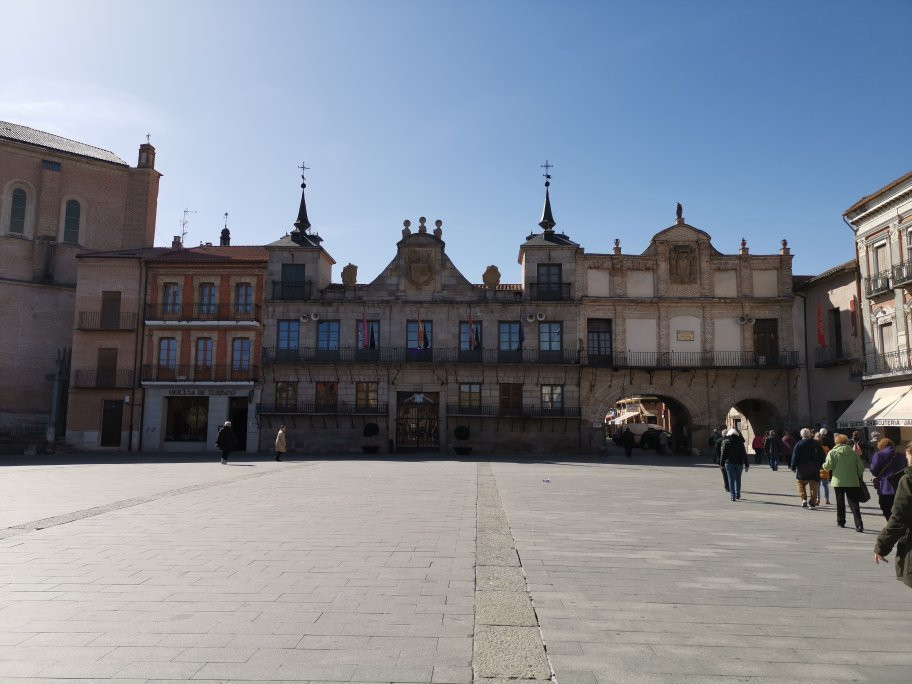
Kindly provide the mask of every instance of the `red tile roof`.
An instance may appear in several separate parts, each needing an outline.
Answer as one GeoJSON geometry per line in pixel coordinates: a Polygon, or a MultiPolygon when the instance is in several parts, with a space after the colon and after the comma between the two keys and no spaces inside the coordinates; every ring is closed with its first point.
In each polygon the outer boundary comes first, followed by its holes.
{"type": "Polygon", "coordinates": [[[266,262],[268,258],[268,252],[264,247],[256,246],[205,246],[176,249],[149,257],[149,261],[160,262],[209,263],[228,261],[232,262],[247,263],[266,262]]]}

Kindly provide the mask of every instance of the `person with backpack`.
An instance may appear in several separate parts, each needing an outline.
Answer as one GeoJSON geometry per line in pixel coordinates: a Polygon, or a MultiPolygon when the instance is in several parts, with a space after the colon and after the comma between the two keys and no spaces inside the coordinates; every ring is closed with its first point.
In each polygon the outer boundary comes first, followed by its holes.
{"type": "Polygon", "coordinates": [[[758,432],[753,438],[751,446],[754,453],[754,460],[755,464],[760,464],[764,453],[764,446],[765,438],[763,432],[758,432]]]}

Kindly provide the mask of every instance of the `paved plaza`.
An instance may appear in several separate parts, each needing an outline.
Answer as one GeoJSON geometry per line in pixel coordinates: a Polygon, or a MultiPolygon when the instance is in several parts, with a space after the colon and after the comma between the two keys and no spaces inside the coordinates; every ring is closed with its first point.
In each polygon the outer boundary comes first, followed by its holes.
{"type": "Polygon", "coordinates": [[[0,467],[0,680],[5,681],[76,681],[535,682],[576,683],[722,681],[910,681],[912,592],[872,561],[874,536],[884,522],[874,501],[863,507],[866,534],[835,527],[835,506],[801,510],[792,472],[755,466],[744,477],[742,502],[729,502],[717,468],[698,459],[637,453],[631,462],[614,450],[602,457],[560,460],[443,460],[436,458],[238,460],[225,467],[212,458],[73,457],[65,461],[6,460],[0,467]]]}

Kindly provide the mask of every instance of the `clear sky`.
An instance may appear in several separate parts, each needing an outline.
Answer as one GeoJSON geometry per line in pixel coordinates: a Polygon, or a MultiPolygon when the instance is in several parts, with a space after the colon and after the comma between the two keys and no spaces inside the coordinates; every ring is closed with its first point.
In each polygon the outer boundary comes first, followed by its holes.
{"type": "Polygon", "coordinates": [[[298,164],[307,161],[309,218],[336,262],[335,282],[348,261],[359,265],[359,283],[373,279],[393,256],[404,219],[442,219],[448,255],[471,282],[479,282],[487,264],[499,265],[504,282],[519,282],[518,247],[540,219],[543,197],[541,163],[553,162],[552,204],[557,227],[590,252],[610,252],[617,237],[625,252],[641,253],[655,233],[674,223],[676,202],[682,202],[687,222],[711,234],[716,249],[733,254],[743,236],[753,253],[775,253],[786,237],[795,255],[794,273],[815,274],[854,257],[853,241],[840,215],[853,202],[912,169],[909,128],[912,1],[894,0],[601,2],[520,0],[227,2],[183,1],[0,0],[0,118],[109,149],[135,166],[138,146],[151,133],[161,178],[156,244],[165,246],[180,229],[182,210],[191,208],[187,245],[217,240],[227,210],[234,244],[267,244],[291,230],[300,197],[298,164]]]}

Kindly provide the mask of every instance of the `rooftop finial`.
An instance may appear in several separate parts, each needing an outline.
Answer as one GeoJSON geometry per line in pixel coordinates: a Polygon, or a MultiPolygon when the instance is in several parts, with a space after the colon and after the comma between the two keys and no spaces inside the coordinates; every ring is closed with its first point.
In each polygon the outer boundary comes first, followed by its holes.
{"type": "Polygon", "coordinates": [[[680,202],[676,204],[676,222],[681,225],[684,221],[683,214],[683,207],[680,202]]]}
{"type": "Polygon", "coordinates": [[[309,169],[303,161],[302,164],[297,168],[301,169],[301,174],[302,184],[301,182],[302,193],[300,205],[297,219],[294,223],[295,228],[302,232],[306,232],[311,226],[311,225],[308,219],[304,189],[306,189],[306,179],[304,172],[309,169]]]}
{"type": "Polygon", "coordinates": [[[549,170],[553,167],[546,158],[546,163],[540,166],[545,169],[544,176],[546,180],[545,182],[546,194],[542,217],[539,226],[545,231],[553,231],[556,224],[553,218],[550,202],[549,191],[551,175],[549,170]]]}
{"type": "Polygon", "coordinates": [[[228,212],[224,212],[224,219],[225,221],[224,226],[220,234],[220,246],[230,246],[230,232],[227,225],[228,219],[228,212]]]}

